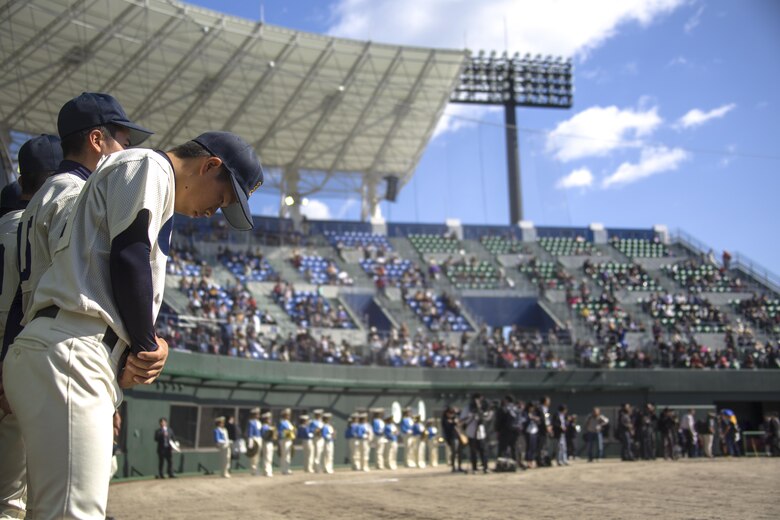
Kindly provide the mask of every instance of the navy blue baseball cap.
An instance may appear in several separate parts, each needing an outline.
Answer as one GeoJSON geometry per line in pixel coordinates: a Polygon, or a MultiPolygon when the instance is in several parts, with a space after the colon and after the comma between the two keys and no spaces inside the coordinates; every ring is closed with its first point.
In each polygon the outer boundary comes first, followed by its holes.
{"type": "Polygon", "coordinates": [[[0,214],[4,214],[4,212],[10,211],[22,208],[20,201],[22,191],[21,186],[17,180],[4,187],[0,193],[0,214]]]}
{"type": "Polygon", "coordinates": [[[229,172],[238,201],[222,209],[223,214],[232,227],[239,230],[250,230],[254,227],[248,203],[249,196],[262,185],[264,177],[261,163],[253,148],[237,135],[227,132],[219,132],[215,131],[202,134],[193,140],[213,155],[221,159],[225,168],[229,172]]]}
{"type": "Polygon", "coordinates": [[[48,172],[52,172],[56,170],[63,159],[63,155],[59,137],[51,135],[43,134],[25,142],[20,148],[18,155],[19,172],[22,177],[28,174],[48,172]]]}
{"type": "Polygon", "coordinates": [[[153,132],[131,121],[120,104],[113,96],[103,93],[85,92],[64,104],[59,113],[57,125],[60,138],[64,138],[76,132],[108,124],[113,124],[126,128],[130,134],[130,146],[137,146],[147,139],[153,132]]]}

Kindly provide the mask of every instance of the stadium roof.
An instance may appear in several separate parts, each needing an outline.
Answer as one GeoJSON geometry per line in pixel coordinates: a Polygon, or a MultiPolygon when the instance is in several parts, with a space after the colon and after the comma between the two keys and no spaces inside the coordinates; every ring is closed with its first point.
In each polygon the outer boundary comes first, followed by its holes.
{"type": "Polygon", "coordinates": [[[268,184],[284,190],[283,179],[300,178],[299,192],[306,194],[322,189],[340,193],[360,191],[363,179],[397,175],[403,184],[410,178],[448,100],[466,58],[466,51],[405,47],[342,39],[295,31],[230,16],[177,2],[158,0],[16,0],[0,8],[0,63],[2,91],[0,98],[0,123],[5,129],[34,134],[55,131],[57,113],[64,102],[85,90],[110,92],[118,98],[133,119],[156,131],[149,145],[162,148],[188,140],[204,130],[232,130],[257,146],[265,166],[275,167],[268,184]]]}

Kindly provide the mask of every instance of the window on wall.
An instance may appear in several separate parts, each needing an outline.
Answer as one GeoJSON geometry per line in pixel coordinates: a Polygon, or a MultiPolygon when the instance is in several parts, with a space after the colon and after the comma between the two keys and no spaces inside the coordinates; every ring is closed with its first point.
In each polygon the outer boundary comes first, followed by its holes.
{"type": "Polygon", "coordinates": [[[198,425],[198,407],[190,405],[171,405],[169,420],[169,424],[182,448],[196,448],[196,437],[198,425]]]}

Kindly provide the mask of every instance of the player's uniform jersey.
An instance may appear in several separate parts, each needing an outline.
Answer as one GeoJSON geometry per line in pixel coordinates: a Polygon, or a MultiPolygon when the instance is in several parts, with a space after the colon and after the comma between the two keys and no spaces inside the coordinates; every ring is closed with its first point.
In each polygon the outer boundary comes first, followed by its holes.
{"type": "Polygon", "coordinates": [[[52,265],[41,278],[29,310],[30,317],[40,310],[53,305],[65,310],[100,318],[105,321],[125,344],[130,344],[130,336],[121,318],[112,287],[110,267],[110,257],[112,241],[134,223],[139,213],[145,209],[150,213],[147,230],[150,250],[152,305],[152,319],[156,320],[163,298],[165,271],[172,229],[175,188],[173,167],[162,153],[146,149],[134,149],[110,155],[89,178],[76,202],[52,257],[52,265]]]}
{"type": "Polygon", "coordinates": [[[0,261],[2,265],[0,269],[1,280],[0,285],[0,338],[4,332],[9,311],[19,285],[19,272],[17,260],[17,234],[18,224],[23,210],[9,212],[0,219],[0,261]]]}
{"type": "Polygon", "coordinates": [[[24,317],[21,323],[25,326],[32,318],[30,311],[32,298],[42,275],[51,264],[53,252],[77,198],[90,174],[89,170],[77,163],[63,160],[63,165],[71,163],[72,173],[57,173],[48,178],[30,201],[21,217],[19,225],[20,236],[18,258],[20,273],[24,317]]]}

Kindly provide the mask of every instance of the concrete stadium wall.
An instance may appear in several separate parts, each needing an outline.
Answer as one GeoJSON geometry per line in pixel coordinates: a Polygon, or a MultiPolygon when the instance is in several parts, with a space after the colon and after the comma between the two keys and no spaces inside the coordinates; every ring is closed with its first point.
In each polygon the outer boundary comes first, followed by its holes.
{"type": "MultiPolygon", "coordinates": [[[[638,404],[651,401],[661,405],[711,407],[717,403],[757,410],[779,409],[780,370],[727,371],[657,370],[580,370],[560,371],[406,369],[338,366],[319,364],[262,362],[172,351],[163,376],[156,384],[127,392],[123,406],[124,421],[123,430],[125,455],[121,457],[119,476],[153,475],[158,471],[154,435],[159,417],[170,417],[172,405],[226,408],[239,407],[243,412],[255,406],[277,410],[287,407],[297,410],[323,408],[332,412],[337,433],[335,461],[340,464],[346,461],[347,449],[343,436],[347,416],[357,408],[382,407],[389,410],[393,401],[414,408],[422,398],[430,417],[435,417],[450,403],[464,405],[470,392],[480,391],[493,400],[510,393],[521,399],[537,399],[542,395],[550,395],[554,404],[567,403],[571,412],[584,417],[593,406],[614,407],[623,402],[638,404]]],[[[195,472],[217,467],[217,452],[212,448],[205,447],[174,456],[176,471],[195,472]]],[[[211,423],[199,426],[206,445],[212,430],[211,423]]],[[[300,453],[293,462],[300,467],[300,453]]]]}

